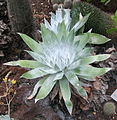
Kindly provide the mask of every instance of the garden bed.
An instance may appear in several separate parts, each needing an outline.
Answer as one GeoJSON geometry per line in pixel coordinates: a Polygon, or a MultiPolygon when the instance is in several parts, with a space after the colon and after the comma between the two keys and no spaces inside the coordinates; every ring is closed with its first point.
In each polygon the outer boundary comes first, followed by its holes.
{"type": "MultiPolygon", "coordinates": [[[[95,46],[95,53],[107,53],[111,54],[111,57],[107,60],[94,65],[101,67],[112,67],[113,69],[105,75],[100,78],[97,78],[97,81],[93,83],[93,87],[87,87],[86,89],[89,95],[89,102],[87,102],[77,95],[75,93],[72,97],[74,105],[73,111],[73,115],[71,117],[67,111],[63,102],[58,100],[58,96],[55,97],[55,99],[52,99],[56,93],[56,89],[53,90],[53,93],[43,100],[41,100],[36,103],[35,104],[34,99],[30,100],[27,100],[27,98],[30,94],[34,86],[37,81],[37,79],[33,80],[21,79],[20,77],[23,73],[27,71],[26,69],[17,67],[9,67],[3,66],[3,62],[4,63],[8,61],[20,59],[31,59],[19,46],[17,42],[17,38],[12,34],[9,20],[7,12],[7,6],[6,2],[2,1],[4,2],[0,2],[0,85],[4,87],[4,83],[3,79],[7,74],[10,70],[11,72],[12,73],[8,76],[12,81],[12,79],[16,80],[16,84],[13,85],[13,90],[17,92],[16,93],[13,99],[11,106],[11,116],[16,120],[95,120],[115,120],[117,119],[117,115],[104,115],[103,108],[104,103],[108,102],[106,101],[112,101],[116,106],[116,101],[112,100],[110,96],[117,88],[116,83],[117,85],[117,52],[112,42],[106,45],[106,47],[104,46],[95,46]]],[[[39,24],[43,22],[43,18],[45,18],[49,20],[50,16],[50,14],[49,14],[52,10],[52,4],[46,0],[32,0],[32,3],[33,13],[36,23],[39,24]]],[[[0,114],[7,114],[7,108],[4,104],[3,106],[4,99],[0,99],[0,114]]],[[[4,90],[0,88],[0,97],[4,92],[4,90]]]]}

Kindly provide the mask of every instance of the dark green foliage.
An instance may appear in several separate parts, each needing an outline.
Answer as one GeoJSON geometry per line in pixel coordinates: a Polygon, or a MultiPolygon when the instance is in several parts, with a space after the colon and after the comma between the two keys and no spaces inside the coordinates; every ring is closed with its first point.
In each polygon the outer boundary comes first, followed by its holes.
{"type": "Polygon", "coordinates": [[[72,21],[72,25],[73,25],[78,21],[79,17],[79,13],[81,12],[83,16],[84,16],[89,13],[91,13],[91,14],[87,22],[85,27],[85,31],[87,31],[92,28],[92,32],[98,33],[100,34],[107,35],[107,31],[110,27],[111,29],[113,25],[112,26],[112,21],[109,15],[99,9],[92,5],[88,3],[84,2],[80,2],[78,3],[73,5],[71,12],[71,15],[73,19],[72,21]]]}
{"type": "Polygon", "coordinates": [[[108,30],[108,33],[114,33],[115,32],[116,34],[117,30],[117,9],[115,13],[115,14],[111,16],[112,21],[113,20],[115,27],[108,30]]]}

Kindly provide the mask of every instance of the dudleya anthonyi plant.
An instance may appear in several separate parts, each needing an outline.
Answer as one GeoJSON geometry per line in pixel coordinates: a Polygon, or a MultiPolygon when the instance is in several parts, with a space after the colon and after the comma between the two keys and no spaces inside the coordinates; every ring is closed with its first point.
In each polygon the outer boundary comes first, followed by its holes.
{"type": "Polygon", "coordinates": [[[70,22],[71,24],[70,11],[69,9],[58,9],[55,14],[51,13],[51,22],[50,24],[45,20],[44,24],[41,24],[41,33],[43,41],[43,42],[38,43],[28,36],[24,34],[19,34],[32,51],[26,51],[35,59],[33,60],[21,60],[10,62],[3,64],[6,65],[19,66],[33,69],[21,75],[23,78],[30,79],[41,78],[37,83],[35,86],[33,91],[29,99],[33,98],[35,95],[35,100],[36,102],[41,99],[45,98],[52,90],[55,85],[59,83],[60,90],[66,106],[71,115],[73,106],[71,100],[71,85],[75,88],[79,95],[84,98],[87,99],[87,93],[84,88],[83,89],[81,82],[83,81],[79,78],[82,78],[89,81],[94,81],[96,76],[99,76],[104,74],[110,70],[110,68],[98,68],[91,66],[91,62],[92,63],[105,60],[111,56],[107,54],[93,55],[91,55],[92,51],[90,46],[89,48],[89,44],[102,44],[107,42],[111,39],[109,39],[101,35],[89,32],[85,33],[81,33],[77,36],[75,35],[76,31],[81,31],[81,30],[88,19],[88,17],[91,15],[89,14],[83,17],[80,13],[80,19],[71,29],[70,22]],[[38,91],[39,87],[41,89],[38,91]]]}

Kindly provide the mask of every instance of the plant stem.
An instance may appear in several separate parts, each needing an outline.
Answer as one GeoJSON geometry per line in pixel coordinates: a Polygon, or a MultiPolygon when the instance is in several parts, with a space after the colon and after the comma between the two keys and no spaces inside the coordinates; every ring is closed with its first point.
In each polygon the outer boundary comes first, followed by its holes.
{"type": "Polygon", "coordinates": [[[10,118],[10,101],[8,104],[8,114],[10,118]]]}

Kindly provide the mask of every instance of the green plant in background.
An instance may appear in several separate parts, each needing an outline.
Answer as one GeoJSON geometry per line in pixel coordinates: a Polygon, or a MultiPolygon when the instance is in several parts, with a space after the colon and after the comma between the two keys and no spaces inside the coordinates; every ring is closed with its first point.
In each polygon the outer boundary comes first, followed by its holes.
{"type": "Polygon", "coordinates": [[[112,0],[99,0],[106,5],[112,0]]]}
{"type": "Polygon", "coordinates": [[[92,63],[105,60],[111,56],[108,54],[92,55],[92,50],[90,46],[89,48],[89,44],[102,44],[107,42],[111,40],[101,35],[89,32],[80,34],[76,36],[76,31],[80,30],[84,25],[87,21],[90,15],[90,13],[83,17],[80,13],[80,18],[78,22],[72,27],[71,28],[71,23],[70,10],[68,9],[58,9],[55,14],[51,13],[51,21],[50,25],[46,19],[44,20],[44,24],[41,24],[41,33],[43,41],[43,42],[38,43],[28,36],[24,34],[19,34],[32,51],[26,51],[35,59],[33,60],[21,60],[5,63],[4,65],[20,66],[23,67],[29,68],[33,69],[23,74],[21,77],[28,79],[42,78],[37,82],[35,86],[33,91],[31,95],[28,99],[33,99],[31,98],[35,97],[35,102],[36,102],[41,99],[43,99],[52,91],[53,87],[57,84],[59,84],[60,88],[60,92],[64,100],[66,107],[71,115],[73,106],[71,100],[71,91],[72,91],[71,87],[74,87],[78,94],[85,99],[89,98],[88,97],[87,93],[83,87],[82,86],[83,81],[79,78],[82,78],[88,81],[95,81],[95,77],[98,76],[102,75],[109,71],[112,68],[97,68],[90,65],[92,63]],[[41,89],[38,91],[39,87],[41,89]]]}
{"type": "Polygon", "coordinates": [[[111,17],[117,27],[117,10],[114,15],[111,16],[111,17]]]}
{"type": "Polygon", "coordinates": [[[114,102],[106,102],[103,107],[103,110],[106,115],[114,115],[116,112],[116,106],[114,102]]]}
{"type": "Polygon", "coordinates": [[[111,16],[112,21],[113,19],[114,25],[115,27],[112,28],[107,30],[108,33],[113,33],[117,31],[117,10],[114,15],[111,16]]]}
{"type": "Polygon", "coordinates": [[[79,20],[79,16],[80,12],[81,12],[83,16],[84,16],[89,13],[91,13],[91,14],[86,24],[85,25],[85,31],[87,31],[92,28],[92,32],[101,34],[106,35],[108,35],[107,30],[113,27],[113,23],[110,16],[104,12],[92,5],[88,3],[84,2],[77,2],[77,4],[74,4],[71,10],[72,22],[72,26],[79,20]]]}
{"type": "MultiPolygon", "coordinates": [[[[100,0],[100,2],[105,4],[106,5],[112,0],[100,0]]],[[[94,0],[85,0],[88,2],[92,2],[94,0]]]]}

